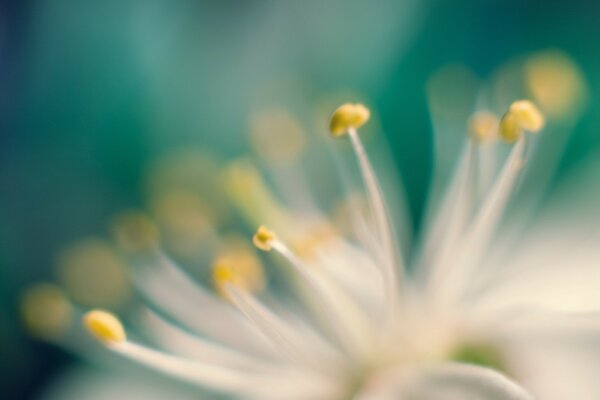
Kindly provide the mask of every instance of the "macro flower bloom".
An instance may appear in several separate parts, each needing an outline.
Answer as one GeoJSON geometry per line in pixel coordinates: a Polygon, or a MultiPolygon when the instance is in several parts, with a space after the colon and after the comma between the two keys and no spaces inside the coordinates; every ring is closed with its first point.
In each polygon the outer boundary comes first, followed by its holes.
{"type": "MultiPolygon", "coordinates": [[[[329,129],[334,140],[349,140],[362,178],[364,202],[349,202],[344,221],[353,228],[354,235],[345,237],[317,210],[295,214],[278,203],[259,176],[248,164],[235,165],[227,172],[231,192],[251,219],[264,219],[252,238],[253,245],[278,265],[280,285],[268,285],[259,262],[241,243],[218,250],[210,260],[212,289],[198,282],[163,250],[157,224],[139,212],[123,213],[114,224],[115,241],[132,266],[131,279],[141,298],[133,311],[129,311],[126,328],[113,313],[98,308],[82,314],[85,326],[107,349],[171,376],[238,398],[253,399],[464,400],[597,399],[600,389],[589,367],[596,361],[585,349],[572,349],[597,335],[599,298],[593,285],[600,253],[594,247],[594,235],[572,221],[550,224],[542,222],[527,230],[513,223],[512,230],[499,228],[536,142],[543,139],[544,115],[531,100],[515,100],[501,117],[480,109],[470,120],[462,154],[445,194],[437,204],[418,248],[408,255],[398,241],[380,183],[358,132],[370,119],[370,111],[362,104],[344,104],[332,113],[329,129]]],[[[46,285],[27,295],[23,312],[31,325],[43,324],[46,331],[58,331],[65,316],[65,300],[57,289],[46,285]],[[36,312],[41,299],[53,314],[36,312]]],[[[186,232],[204,232],[199,241],[215,240],[206,221],[192,213],[176,214],[183,209],[193,209],[193,200],[180,193],[158,208],[178,215],[160,226],[186,232]]],[[[197,241],[177,248],[193,249],[197,241]]],[[[291,149],[280,143],[282,153],[291,149]]]]}

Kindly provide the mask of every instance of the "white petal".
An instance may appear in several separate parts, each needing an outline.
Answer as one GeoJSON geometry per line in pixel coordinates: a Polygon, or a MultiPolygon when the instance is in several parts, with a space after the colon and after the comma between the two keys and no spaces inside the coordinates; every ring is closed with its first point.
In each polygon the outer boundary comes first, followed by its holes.
{"type": "Polygon", "coordinates": [[[372,385],[368,392],[359,396],[356,400],[395,400],[399,399],[406,400],[533,400],[532,396],[519,386],[500,373],[493,370],[472,365],[457,363],[446,363],[416,371],[407,376],[391,375],[372,385]]]}
{"type": "Polygon", "coordinates": [[[593,400],[600,398],[600,381],[597,374],[600,369],[600,337],[597,329],[593,333],[586,335],[582,333],[563,335],[530,336],[512,344],[508,351],[512,356],[510,361],[513,366],[512,369],[519,374],[523,383],[537,397],[544,400],[562,400],[566,399],[593,400]]]}

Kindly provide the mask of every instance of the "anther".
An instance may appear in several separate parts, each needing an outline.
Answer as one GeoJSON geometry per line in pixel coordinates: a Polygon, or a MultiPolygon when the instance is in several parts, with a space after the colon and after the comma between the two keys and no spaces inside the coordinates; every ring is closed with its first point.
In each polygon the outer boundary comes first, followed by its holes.
{"type": "Polygon", "coordinates": [[[259,249],[265,251],[270,251],[272,248],[272,242],[277,239],[275,233],[264,226],[260,226],[256,232],[253,237],[253,244],[259,249]]]}
{"type": "Polygon", "coordinates": [[[468,128],[469,126],[469,132],[478,142],[487,142],[496,138],[497,134],[499,121],[497,116],[490,112],[484,110],[476,113],[470,118],[468,128]]]}
{"type": "Polygon", "coordinates": [[[543,128],[545,121],[544,117],[540,110],[531,102],[527,100],[520,100],[512,103],[507,113],[505,113],[500,122],[499,129],[499,134],[502,139],[509,143],[513,143],[520,139],[525,131],[534,133],[538,132],[543,128]]]}
{"type": "Polygon", "coordinates": [[[61,336],[68,328],[71,320],[72,308],[64,293],[59,287],[49,283],[39,283],[27,289],[23,295],[21,301],[21,316],[25,325],[32,334],[45,339],[54,339],[61,336]]]}
{"type": "Polygon", "coordinates": [[[112,227],[114,237],[119,247],[123,250],[130,253],[141,253],[153,250],[157,248],[159,240],[159,232],[157,227],[151,219],[142,213],[137,211],[127,211],[115,217],[112,227]]]}
{"type": "Polygon", "coordinates": [[[510,112],[515,115],[521,127],[526,130],[533,133],[537,133],[543,128],[545,121],[544,115],[542,113],[531,101],[525,100],[520,100],[512,103],[510,107],[510,112]]]}
{"type": "Polygon", "coordinates": [[[350,128],[357,129],[366,123],[370,117],[370,110],[363,105],[359,103],[354,104],[350,103],[346,103],[336,109],[331,116],[329,127],[332,136],[339,137],[347,133],[350,128]]]}
{"type": "Polygon", "coordinates": [[[115,315],[103,310],[94,310],[87,313],[83,318],[85,327],[99,340],[104,343],[109,344],[120,343],[126,340],[126,336],[125,331],[119,319],[115,315]]]}

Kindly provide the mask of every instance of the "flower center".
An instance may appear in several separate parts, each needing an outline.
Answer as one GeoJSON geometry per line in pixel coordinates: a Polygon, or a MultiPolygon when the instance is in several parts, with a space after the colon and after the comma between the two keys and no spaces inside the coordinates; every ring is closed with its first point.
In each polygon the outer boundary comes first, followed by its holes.
{"type": "Polygon", "coordinates": [[[488,367],[505,373],[507,369],[506,361],[503,354],[497,346],[489,343],[479,342],[480,343],[474,342],[472,343],[466,343],[456,348],[450,356],[450,360],[454,361],[477,365],[478,366],[488,367]]]}

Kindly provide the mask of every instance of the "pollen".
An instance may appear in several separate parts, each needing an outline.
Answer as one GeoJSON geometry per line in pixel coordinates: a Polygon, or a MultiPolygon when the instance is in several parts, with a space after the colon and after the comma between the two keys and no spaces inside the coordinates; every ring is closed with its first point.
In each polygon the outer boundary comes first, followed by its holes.
{"type": "Polygon", "coordinates": [[[125,331],[120,321],[115,315],[103,310],[94,310],[87,313],[84,317],[84,324],[89,331],[100,341],[109,344],[122,342],[126,340],[126,336],[125,331]]]}
{"type": "Polygon", "coordinates": [[[292,163],[297,160],[302,153],[306,146],[306,139],[302,128],[298,122],[286,111],[282,109],[267,109],[253,115],[250,124],[250,135],[251,143],[257,153],[265,160],[274,164],[280,165],[284,165],[292,163]]]}
{"type": "Polygon", "coordinates": [[[487,142],[497,138],[498,127],[499,121],[497,116],[488,111],[483,110],[474,114],[469,121],[469,131],[472,136],[480,142],[487,142]]]}
{"type": "Polygon", "coordinates": [[[227,290],[227,285],[229,285],[240,288],[246,288],[245,282],[242,276],[230,259],[223,258],[219,258],[213,263],[212,274],[212,278],[214,286],[221,296],[228,300],[229,296],[227,290]]]}
{"type": "Polygon", "coordinates": [[[521,138],[524,132],[527,131],[534,133],[539,132],[543,127],[545,123],[545,118],[541,111],[531,102],[527,100],[520,100],[512,103],[507,113],[505,113],[500,122],[499,129],[499,134],[502,139],[509,143],[513,143],[521,138]]]}
{"type": "Polygon", "coordinates": [[[517,119],[513,113],[507,112],[500,121],[499,128],[499,135],[505,142],[509,143],[513,143],[520,139],[522,135],[523,131],[519,124],[517,119]]]}
{"type": "Polygon", "coordinates": [[[48,339],[53,339],[59,337],[68,329],[71,319],[71,306],[64,293],[59,287],[48,283],[41,283],[28,288],[22,297],[20,307],[21,317],[26,327],[30,333],[38,337],[48,339]]]}
{"type": "Polygon", "coordinates": [[[515,115],[520,126],[524,129],[533,133],[539,132],[543,127],[545,123],[545,119],[542,113],[531,101],[525,100],[520,100],[512,103],[510,107],[510,112],[515,115]]]}
{"type": "Polygon", "coordinates": [[[332,243],[338,236],[338,235],[334,226],[325,221],[319,221],[312,225],[303,235],[299,235],[296,239],[292,241],[292,246],[295,252],[303,259],[310,259],[318,254],[318,250],[328,243],[332,243]]]}
{"type": "Polygon", "coordinates": [[[262,264],[257,256],[256,251],[248,242],[240,237],[234,236],[226,239],[224,248],[220,250],[214,260],[213,267],[213,278],[216,288],[219,289],[223,282],[228,281],[228,277],[232,274],[230,282],[253,293],[260,292],[265,286],[265,276],[263,272],[262,264]]]}
{"type": "Polygon", "coordinates": [[[275,233],[264,226],[260,226],[256,232],[253,237],[253,244],[259,249],[265,251],[270,251],[272,247],[271,245],[272,241],[276,239],[275,233]]]}
{"type": "Polygon", "coordinates": [[[339,137],[347,133],[349,129],[353,128],[356,129],[368,122],[370,115],[369,109],[362,104],[358,103],[354,104],[350,103],[346,103],[337,108],[333,113],[330,120],[329,128],[332,136],[339,137]]]}
{"type": "Polygon", "coordinates": [[[137,211],[127,211],[115,217],[112,226],[113,235],[117,243],[121,249],[129,253],[140,253],[153,250],[157,247],[159,239],[159,232],[154,222],[148,217],[142,213],[137,211]]]}
{"type": "Polygon", "coordinates": [[[118,253],[110,244],[102,240],[94,238],[86,238],[70,244],[62,250],[57,258],[57,272],[61,285],[72,299],[79,305],[92,308],[100,307],[105,308],[115,308],[121,306],[130,298],[131,290],[125,266],[118,253]]]}
{"type": "Polygon", "coordinates": [[[561,51],[551,50],[535,54],[526,61],[526,81],[530,92],[537,103],[549,118],[558,118],[573,117],[580,111],[588,96],[587,84],[583,73],[571,57],[561,51]]]}

